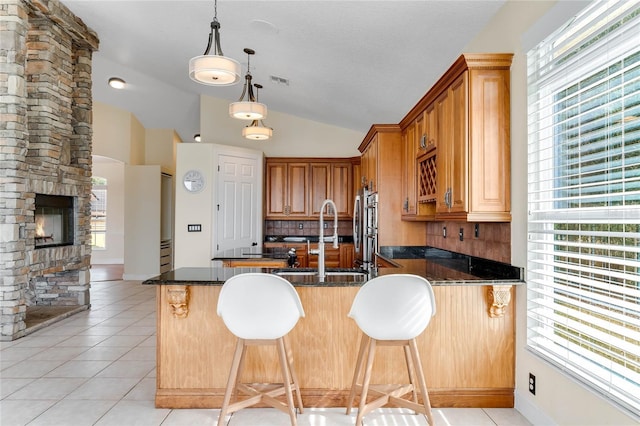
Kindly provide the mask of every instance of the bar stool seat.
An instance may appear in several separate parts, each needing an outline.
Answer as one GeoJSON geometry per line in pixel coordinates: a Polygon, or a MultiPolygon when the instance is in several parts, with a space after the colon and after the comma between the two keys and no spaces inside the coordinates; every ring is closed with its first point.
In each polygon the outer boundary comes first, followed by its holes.
{"type": "Polygon", "coordinates": [[[276,275],[263,273],[247,273],[234,276],[225,282],[220,293],[216,312],[222,319],[228,329],[238,338],[223,402],[218,421],[218,426],[222,426],[227,415],[239,410],[262,402],[289,414],[292,426],[297,424],[293,394],[295,390],[298,409],[303,413],[303,407],[298,379],[293,368],[292,361],[286,346],[285,337],[296,325],[300,317],[304,317],[304,311],[299,297],[294,287],[286,280],[276,275]],[[283,380],[282,384],[249,384],[240,382],[245,353],[249,345],[274,345],[277,349],[283,380]],[[244,395],[244,399],[231,403],[232,393],[238,398],[241,391],[244,395]],[[276,398],[286,394],[286,404],[276,398]]]}
{"type": "Polygon", "coordinates": [[[391,274],[377,277],[365,283],[357,293],[348,316],[354,319],[362,332],[362,336],[351,389],[345,413],[350,414],[357,391],[361,391],[356,426],[361,426],[364,416],[373,410],[391,403],[425,415],[430,425],[434,425],[432,413],[421,361],[415,339],[425,330],[435,312],[435,300],[433,290],[429,282],[420,276],[405,274],[391,274]],[[409,380],[409,384],[390,384],[370,385],[371,375],[376,346],[403,346],[409,380]],[[408,393],[412,393],[412,400],[401,398],[408,393]],[[418,387],[422,398],[422,404],[418,403],[418,387]],[[375,398],[367,403],[370,392],[375,398]],[[364,366],[364,378],[358,383],[364,366]]]}

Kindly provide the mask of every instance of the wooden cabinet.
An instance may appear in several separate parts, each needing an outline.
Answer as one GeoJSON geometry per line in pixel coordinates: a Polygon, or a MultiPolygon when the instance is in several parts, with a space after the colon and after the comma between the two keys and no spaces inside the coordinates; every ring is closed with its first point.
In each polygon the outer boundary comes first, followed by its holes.
{"type": "Polygon", "coordinates": [[[361,169],[363,186],[365,186],[372,192],[378,191],[378,181],[377,183],[378,175],[377,171],[378,165],[377,161],[378,155],[378,136],[374,135],[364,151],[362,151],[361,169]]]}
{"type": "Polygon", "coordinates": [[[417,123],[413,122],[407,127],[403,133],[402,140],[403,159],[402,166],[403,170],[402,179],[402,197],[403,201],[402,210],[402,218],[406,218],[417,214],[416,171],[416,146],[415,141],[417,137],[417,123]]]}
{"type": "Polygon", "coordinates": [[[402,221],[424,221],[433,220],[435,216],[435,206],[431,203],[435,198],[435,147],[433,137],[429,143],[427,132],[427,113],[420,115],[415,121],[409,124],[403,132],[402,144],[403,154],[402,168],[403,172],[402,183],[403,204],[402,213],[402,221]]]}
{"type": "Polygon", "coordinates": [[[325,199],[330,198],[329,196],[331,191],[331,165],[328,163],[310,163],[310,181],[309,190],[311,206],[310,212],[312,216],[320,216],[320,210],[325,199]]]}
{"type": "Polygon", "coordinates": [[[265,211],[267,218],[303,218],[309,216],[308,192],[307,191],[309,175],[309,163],[276,161],[273,162],[267,161],[266,166],[266,192],[265,196],[266,200],[265,211]]]}
{"type": "MultiPolygon", "coordinates": [[[[325,268],[350,268],[354,267],[354,257],[355,251],[353,243],[340,243],[338,248],[333,248],[332,243],[325,243],[325,268]]],[[[265,243],[265,247],[277,247],[296,248],[296,252],[298,257],[299,267],[305,267],[318,268],[318,255],[308,255],[306,243],[298,243],[294,244],[286,243],[265,243]]],[[[317,248],[318,243],[310,243],[313,249],[317,248]]]]}
{"type": "MultiPolygon", "coordinates": [[[[426,231],[423,224],[403,221],[398,212],[402,210],[407,197],[403,190],[403,181],[405,174],[403,163],[406,154],[404,149],[403,140],[399,125],[391,124],[378,124],[372,126],[359,147],[362,157],[363,175],[367,176],[367,182],[373,182],[373,189],[378,192],[379,201],[378,210],[378,246],[403,245],[426,245],[426,231]]],[[[415,144],[411,154],[414,163],[416,159],[415,144]]]]}
{"type": "MultiPolygon", "coordinates": [[[[339,159],[267,158],[266,163],[265,196],[265,219],[288,219],[295,220],[299,219],[316,220],[320,214],[320,209],[325,199],[332,199],[336,205],[339,219],[351,219],[353,207],[353,164],[351,159],[339,159]]],[[[332,211],[328,216],[333,217],[332,211]]]]}
{"type": "MultiPolygon", "coordinates": [[[[414,176],[417,181],[417,213],[403,211],[403,220],[415,220],[421,216],[420,209],[421,204],[430,205],[434,212],[430,220],[457,220],[473,222],[507,222],[511,220],[510,205],[510,76],[511,54],[463,54],[399,124],[406,134],[421,123],[424,133],[417,150],[418,161],[414,176]],[[435,191],[430,190],[431,182],[435,182],[435,191]]],[[[412,170],[408,152],[403,166],[412,170]]],[[[411,183],[404,186],[410,191],[411,183]]]]}
{"type": "Polygon", "coordinates": [[[340,252],[340,268],[351,268],[355,267],[355,248],[354,244],[350,243],[341,243],[339,248],[340,252]]]}
{"type": "Polygon", "coordinates": [[[437,185],[436,214],[441,215],[466,213],[468,209],[467,205],[468,171],[467,163],[468,159],[467,116],[468,81],[466,71],[436,100],[438,114],[441,124],[439,134],[440,144],[436,163],[438,175],[437,185]]]}
{"type": "Polygon", "coordinates": [[[353,216],[354,198],[353,185],[354,178],[352,162],[337,162],[331,163],[330,182],[330,191],[327,197],[332,199],[336,205],[338,216],[340,218],[350,218],[353,216]]]}
{"type": "MultiPolygon", "coordinates": [[[[306,243],[294,243],[272,242],[266,242],[263,247],[270,248],[278,248],[287,249],[295,248],[298,261],[298,267],[308,267],[308,258],[307,247],[306,243]]],[[[287,262],[285,259],[283,267],[287,267],[287,262]]]]}

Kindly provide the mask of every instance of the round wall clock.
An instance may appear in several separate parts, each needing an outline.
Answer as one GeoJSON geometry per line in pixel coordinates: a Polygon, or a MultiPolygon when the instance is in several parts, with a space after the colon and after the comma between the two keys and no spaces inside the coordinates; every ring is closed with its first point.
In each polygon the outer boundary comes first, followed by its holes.
{"type": "Polygon", "coordinates": [[[185,173],[183,180],[183,184],[186,190],[190,192],[195,193],[200,191],[204,188],[205,184],[205,179],[203,175],[200,171],[196,170],[190,170],[185,173]]]}

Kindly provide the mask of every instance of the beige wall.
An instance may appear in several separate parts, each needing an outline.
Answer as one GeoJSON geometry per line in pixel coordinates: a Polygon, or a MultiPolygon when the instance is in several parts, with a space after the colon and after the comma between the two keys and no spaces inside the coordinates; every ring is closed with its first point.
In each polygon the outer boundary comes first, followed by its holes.
{"type": "Polygon", "coordinates": [[[93,168],[92,175],[102,177],[107,179],[108,194],[107,211],[107,223],[106,246],[105,250],[92,250],[91,259],[91,264],[120,264],[124,263],[124,163],[118,161],[106,159],[97,160],[94,156],[93,168]]]}
{"type": "Polygon", "coordinates": [[[263,151],[266,157],[350,157],[359,155],[358,147],[365,135],[364,133],[325,124],[270,110],[264,124],[274,129],[274,137],[266,141],[251,141],[243,138],[241,134],[242,128],[251,122],[230,118],[228,112],[229,101],[204,95],[201,98],[200,126],[202,142],[227,145],[263,151]]]}
{"type": "Polygon", "coordinates": [[[107,250],[93,250],[91,262],[95,264],[124,263],[124,274],[126,279],[142,279],[159,274],[160,256],[161,171],[174,175],[175,168],[175,157],[176,145],[181,143],[179,136],[173,129],[145,129],[137,118],[130,112],[95,101],[93,113],[94,126],[92,139],[94,160],[92,175],[106,177],[108,181],[107,226],[107,250]],[[105,159],[96,159],[97,155],[105,159]]]}
{"type": "MultiPolygon", "coordinates": [[[[465,52],[515,52],[511,73],[511,92],[512,212],[511,240],[512,244],[512,264],[526,268],[527,231],[527,99],[526,52],[584,6],[578,2],[532,1],[508,1],[484,30],[465,48],[465,52]]],[[[637,423],[603,398],[586,389],[534,355],[526,349],[526,323],[527,319],[526,286],[519,286],[516,296],[517,333],[516,374],[516,408],[535,424],[586,425],[624,425],[637,423]],[[536,376],[536,396],[528,392],[528,377],[530,371],[536,376]]]]}
{"type": "Polygon", "coordinates": [[[178,145],[177,155],[176,184],[175,200],[176,204],[175,221],[175,248],[174,267],[206,267],[211,265],[212,252],[211,247],[211,241],[213,221],[214,150],[212,144],[191,143],[178,145]],[[190,193],[183,189],[182,178],[187,171],[192,169],[199,170],[205,176],[205,186],[200,192],[190,193]],[[187,224],[202,224],[202,232],[187,232],[187,224]]]}
{"type": "Polygon", "coordinates": [[[110,158],[125,163],[130,163],[132,116],[130,112],[98,102],[93,102],[93,136],[92,140],[93,148],[92,154],[110,158]]]}

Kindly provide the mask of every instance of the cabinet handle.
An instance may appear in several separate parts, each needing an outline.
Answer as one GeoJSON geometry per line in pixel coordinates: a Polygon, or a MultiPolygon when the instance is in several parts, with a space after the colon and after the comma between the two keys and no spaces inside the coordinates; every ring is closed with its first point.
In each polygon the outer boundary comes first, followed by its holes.
{"type": "Polygon", "coordinates": [[[403,204],[403,209],[407,212],[408,212],[409,202],[409,201],[408,197],[407,197],[403,204]]]}
{"type": "Polygon", "coordinates": [[[424,134],[421,136],[420,143],[420,148],[422,149],[426,149],[427,141],[427,136],[428,135],[424,134]]]}

